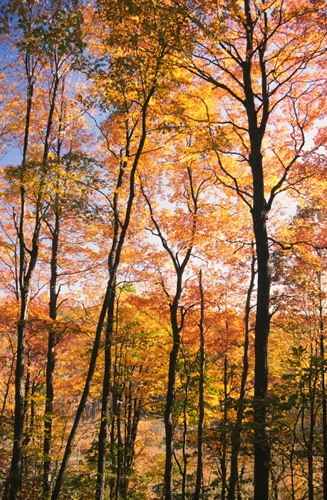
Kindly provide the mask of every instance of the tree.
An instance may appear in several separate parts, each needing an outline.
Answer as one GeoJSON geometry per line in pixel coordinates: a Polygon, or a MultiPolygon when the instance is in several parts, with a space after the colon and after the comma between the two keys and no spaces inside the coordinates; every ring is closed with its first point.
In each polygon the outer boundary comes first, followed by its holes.
{"type": "Polygon", "coordinates": [[[125,12],[125,3],[98,2],[97,8],[98,21],[90,47],[90,54],[96,62],[86,65],[90,80],[94,82],[91,102],[98,103],[101,110],[109,114],[98,127],[104,146],[104,161],[108,163],[109,181],[105,189],[110,191],[106,195],[111,211],[111,219],[109,223],[112,229],[110,236],[108,263],[108,282],[102,308],[99,319],[85,387],[68,441],[63,460],[52,496],[53,500],[58,497],[64,473],[72,448],[73,437],[82,415],[94,371],[105,319],[107,323],[105,339],[105,364],[103,382],[101,419],[99,435],[96,498],[102,499],[104,494],[108,413],[111,361],[111,342],[114,324],[114,310],[116,282],[123,246],[130,223],[135,193],[135,175],[148,137],[148,125],[152,99],[157,90],[161,86],[165,68],[164,63],[166,56],[175,40],[170,33],[171,27],[164,24],[160,27],[155,18],[152,24],[145,25],[142,16],[142,5],[135,7],[140,15],[136,23],[133,10],[125,12]],[[123,22],[122,12],[124,12],[124,23],[130,17],[130,30],[121,29],[121,37],[117,37],[117,25],[123,22]],[[137,75],[136,82],[129,79],[132,72],[137,75]],[[126,51],[125,57],[120,54],[123,43],[126,51]],[[102,61],[98,68],[98,60],[102,61]],[[115,129],[111,130],[114,122],[115,129]]]}
{"type": "Polygon", "coordinates": [[[299,183],[303,177],[300,172],[292,178],[292,167],[300,157],[305,145],[305,132],[314,122],[317,117],[315,104],[320,102],[320,89],[319,82],[313,85],[311,75],[317,68],[316,62],[324,55],[325,30],[317,31],[316,24],[323,13],[323,5],[318,2],[313,6],[301,3],[296,6],[291,2],[255,3],[249,0],[243,2],[225,3],[218,12],[209,4],[203,5],[193,1],[190,6],[178,4],[177,8],[187,10],[192,36],[193,49],[184,52],[180,57],[180,65],[194,75],[207,82],[214,88],[219,96],[221,112],[209,111],[208,129],[218,166],[217,175],[222,183],[241,198],[251,211],[257,262],[257,299],[255,328],[254,449],[254,499],[268,499],[270,449],[266,430],[268,377],[268,342],[270,323],[270,265],[269,234],[267,228],[267,219],[277,195],[287,187],[299,183]],[[276,141],[274,119],[280,128],[284,126],[287,133],[285,142],[276,141]],[[217,144],[215,130],[220,126],[228,135],[228,139],[217,144]],[[281,113],[285,113],[287,120],[282,120],[281,113]],[[310,106],[307,100],[310,91],[310,106]]]}
{"type": "Polygon", "coordinates": [[[59,1],[52,5],[23,5],[20,1],[11,5],[6,5],[8,15],[12,16],[13,22],[14,47],[19,52],[23,62],[27,84],[26,91],[25,131],[22,140],[22,164],[13,174],[18,182],[20,198],[19,214],[14,219],[17,234],[19,250],[19,285],[20,313],[18,323],[18,340],[15,376],[15,427],[12,460],[7,492],[10,498],[16,498],[20,490],[22,479],[22,456],[25,398],[24,383],[26,330],[33,274],[38,260],[41,225],[46,209],[43,203],[43,194],[46,181],[52,129],[59,84],[65,72],[67,60],[71,57],[73,50],[82,49],[76,43],[76,33],[77,23],[75,19],[75,33],[69,4],[64,9],[59,1]],[[44,131],[42,135],[43,149],[38,159],[30,150],[33,133],[33,96],[36,84],[40,82],[40,74],[50,65],[49,101],[44,120],[44,131]],[[29,206],[28,191],[31,181],[38,184],[33,207],[29,206]],[[30,209],[35,224],[28,235],[27,210],[30,209]],[[45,27],[44,23],[49,17],[53,23],[45,27]],[[33,170],[33,161],[36,162],[33,170]],[[67,37],[69,30],[69,41],[67,37]]]}
{"type": "Polygon", "coordinates": [[[196,477],[196,485],[194,495],[194,499],[200,498],[203,474],[203,437],[204,415],[204,383],[205,361],[205,347],[204,324],[204,296],[202,280],[202,271],[200,271],[199,278],[200,306],[200,318],[199,323],[200,343],[199,358],[200,356],[199,390],[199,410],[198,433],[197,453],[198,453],[196,477]]]}
{"type": "MultiPolygon", "coordinates": [[[[212,183],[212,175],[200,171],[204,176],[199,178],[198,172],[192,165],[192,160],[184,166],[181,160],[181,170],[179,174],[181,185],[176,185],[175,189],[170,195],[173,200],[176,195],[176,190],[183,188],[186,206],[177,210],[178,216],[171,232],[172,243],[168,244],[169,232],[171,222],[167,216],[162,221],[162,214],[157,216],[146,187],[142,184],[141,188],[148,208],[153,229],[149,228],[150,232],[157,237],[172,263],[175,274],[175,287],[171,293],[162,276],[160,282],[169,305],[172,340],[169,363],[166,401],[164,417],[165,429],[166,455],[164,483],[164,495],[167,500],[173,499],[173,474],[172,470],[174,453],[174,434],[173,411],[175,398],[177,365],[182,333],[184,327],[186,315],[194,303],[187,306],[181,305],[184,277],[187,265],[189,264],[196,241],[198,218],[201,214],[201,200],[207,187],[212,183]],[[183,237],[179,234],[178,229],[181,223],[185,225],[183,237]],[[169,224],[166,230],[165,224],[169,224]]],[[[173,174],[177,177],[177,170],[173,174]]]]}

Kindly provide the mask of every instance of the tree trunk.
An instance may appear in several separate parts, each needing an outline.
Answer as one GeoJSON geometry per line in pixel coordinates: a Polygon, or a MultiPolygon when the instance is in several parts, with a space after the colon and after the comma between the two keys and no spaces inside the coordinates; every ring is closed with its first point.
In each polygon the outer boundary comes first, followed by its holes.
{"type": "Polygon", "coordinates": [[[244,321],[245,327],[245,333],[243,355],[243,368],[241,380],[240,393],[238,401],[236,423],[232,431],[231,440],[232,440],[230,477],[229,482],[228,495],[227,500],[235,500],[236,487],[238,480],[238,458],[241,445],[241,435],[244,409],[244,400],[246,392],[246,386],[249,364],[248,357],[250,325],[251,298],[254,286],[255,274],[255,257],[253,254],[252,258],[250,283],[248,288],[246,301],[244,321]]]}
{"type": "Polygon", "coordinates": [[[167,241],[162,233],[159,225],[154,216],[151,203],[144,190],[141,183],[141,190],[149,209],[151,220],[161,241],[163,247],[170,257],[174,267],[176,275],[176,287],[174,297],[172,301],[163,283],[164,291],[169,301],[171,329],[172,329],[172,346],[169,361],[166,401],[164,416],[165,434],[165,443],[166,451],[164,481],[164,490],[163,495],[166,500],[171,500],[173,497],[173,476],[172,472],[174,451],[173,434],[173,409],[175,397],[175,385],[177,362],[180,344],[180,335],[184,325],[185,316],[187,312],[182,309],[179,305],[183,287],[183,274],[192,254],[193,244],[193,240],[197,227],[197,220],[196,216],[198,209],[198,198],[200,191],[195,192],[192,177],[192,172],[190,166],[187,169],[190,186],[191,196],[193,203],[193,210],[189,209],[193,216],[192,229],[192,241],[187,250],[181,263],[178,257],[168,245],[167,241]]]}
{"type": "MultiPolygon", "coordinates": [[[[267,418],[268,363],[268,340],[270,325],[269,303],[270,301],[270,278],[269,259],[268,240],[266,228],[266,224],[267,212],[262,192],[260,188],[262,173],[262,166],[258,170],[255,165],[253,168],[255,182],[254,183],[254,194],[253,223],[256,242],[257,262],[258,268],[257,301],[255,332],[255,364],[254,387],[254,500],[269,500],[269,474],[270,452],[266,426],[267,418]]],[[[261,154],[258,159],[261,164],[261,154]]]]}
{"type": "MultiPolygon", "coordinates": [[[[9,496],[10,500],[15,500],[18,496],[21,487],[22,473],[22,448],[24,424],[25,407],[24,402],[25,391],[24,384],[25,352],[26,344],[26,320],[21,319],[18,326],[18,341],[16,365],[15,376],[15,400],[14,423],[14,438],[11,469],[10,474],[10,492],[9,496]]],[[[22,302],[21,314],[25,315],[22,309],[26,309],[26,301],[27,297],[22,302]]]]}
{"type": "Polygon", "coordinates": [[[102,392],[102,403],[100,428],[98,440],[98,466],[97,471],[96,494],[95,496],[96,500],[103,500],[104,496],[105,479],[106,457],[107,436],[108,416],[110,388],[111,364],[111,348],[113,331],[114,319],[115,287],[113,287],[109,300],[107,320],[107,324],[105,341],[104,362],[104,370],[102,392]]]}
{"type": "Polygon", "coordinates": [[[199,500],[201,497],[202,484],[203,466],[203,437],[204,415],[204,386],[205,364],[205,348],[204,325],[204,295],[202,283],[202,271],[200,271],[199,278],[200,304],[200,314],[199,329],[200,335],[199,380],[199,416],[198,425],[197,448],[197,459],[196,480],[196,484],[194,496],[194,500],[199,500]]]}
{"type": "MultiPolygon", "coordinates": [[[[43,498],[46,499],[50,496],[51,471],[51,443],[52,439],[53,407],[54,394],[53,379],[55,364],[55,355],[56,333],[52,328],[48,335],[47,359],[46,374],[46,400],[45,405],[44,428],[43,453],[44,453],[43,472],[43,498]]],[[[52,235],[52,251],[50,268],[50,287],[49,318],[55,322],[57,318],[57,303],[58,299],[57,284],[57,268],[60,228],[60,217],[58,211],[58,207],[56,207],[55,219],[55,223],[52,235]]]]}
{"type": "MultiPolygon", "coordinates": [[[[165,462],[164,489],[164,496],[165,500],[171,500],[173,497],[173,476],[172,471],[174,450],[173,435],[173,408],[175,397],[175,384],[177,360],[180,343],[180,337],[178,329],[177,327],[173,333],[173,345],[170,353],[169,364],[167,389],[165,410],[164,414],[165,436],[166,455],[165,462]]],[[[171,307],[171,315],[177,314],[177,307],[171,307]]]]}
{"type": "Polygon", "coordinates": [[[132,383],[131,380],[127,391],[125,391],[125,407],[124,430],[125,428],[124,437],[123,464],[123,477],[121,481],[120,492],[121,499],[128,500],[128,492],[129,480],[135,456],[135,445],[138,425],[140,420],[140,415],[141,403],[140,399],[134,396],[132,388],[132,383]]]}
{"type": "Polygon", "coordinates": [[[173,469],[174,443],[173,410],[175,398],[175,389],[177,362],[180,345],[180,333],[183,327],[184,314],[181,310],[181,320],[178,320],[179,302],[182,290],[182,278],[184,270],[190,256],[190,249],[187,255],[184,259],[182,266],[179,270],[175,264],[175,268],[177,275],[176,291],[174,299],[170,305],[170,315],[172,331],[172,348],[170,354],[167,386],[166,403],[164,415],[166,456],[165,461],[164,490],[164,496],[165,500],[169,500],[173,499],[173,469]]]}
{"type": "Polygon", "coordinates": [[[26,72],[28,82],[27,95],[27,101],[25,125],[23,155],[21,170],[20,207],[21,210],[19,223],[17,227],[17,233],[19,244],[19,279],[20,301],[20,311],[17,332],[17,353],[15,375],[15,395],[14,426],[13,447],[10,474],[9,479],[5,488],[4,499],[16,500],[20,491],[22,479],[22,452],[25,406],[24,372],[25,368],[26,330],[29,307],[30,286],[31,278],[33,272],[36,264],[38,252],[39,221],[36,215],[35,227],[33,237],[32,248],[30,251],[30,260],[28,264],[27,261],[25,235],[25,210],[26,200],[24,187],[30,124],[32,105],[34,86],[34,66],[29,54],[26,54],[25,62],[26,72]]]}
{"type": "Polygon", "coordinates": [[[183,414],[183,421],[182,444],[182,465],[177,457],[174,451],[174,457],[177,463],[182,478],[181,491],[181,495],[180,493],[181,500],[185,500],[187,497],[187,468],[188,464],[187,451],[187,434],[188,430],[187,417],[187,408],[189,396],[189,389],[191,378],[191,368],[188,368],[186,364],[187,360],[183,352],[185,379],[186,377],[185,386],[185,391],[183,401],[183,406],[182,410],[183,414]]]}
{"type": "Polygon", "coordinates": [[[99,319],[89,365],[88,373],[87,374],[83,391],[78,408],[77,409],[73,425],[67,440],[64,454],[56,481],[52,494],[51,500],[58,500],[63,481],[64,474],[73,448],[73,443],[78,426],[82,417],[89,392],[95,369],[98,351],[100,346],[100,342],[103,326],[108,308],[109,298],[111,294],[112,286],[112,280],[109,280],[99,319]]]}
{"type": "Polygon", "coordinates": [[[325,369],[325,351],[324,328],[324,321],[323,298],[323,293],[321,279],[321,274],[320,271],[318,275],[319,297],[318,296],[319,304],[319,322],[320,344],[321,370],[321,381],[322,403],[322,418],[323,440],[322,446],[323,450],[323,496],[324,500],[327,500],[327,409],[326,392],[325,369]]]}
{"type": "Polygon", "coordinates": [[[251,149],[248,161],[252,172],[253,196],[252,217],[256,248],[257,264],[257,298],[255,328],[255,361],[254,384],[254,500],[269,500],[269,477],[270,447],[266,430],[267,418],[268,366],[268,340],[270,328],[270,315],[269,311],[271,278],[269,263],[269,245],[266,224],[269,208],[265,199],[263,161],[261,149],[263,137],[269,114],[267,91],[265,84],[266,79],[264,58],[265,50],[265,44],[259,50],[263,93],[263,106],[261,123],[258,125],[258,117],[255,102],[255,97],[252,87],[252,66],[251,61],[253,46],[253,23],[250,12],[250,2],[245,0],[248,31],[247,36],[247,51],[249,55],[243,66],[243,73],[245,100],[251,149]]]}
{"type": "MultiPolygon", "coordinates": [[[[318,379],[319,375],[318,372],[318,368],[313,361],[310,368],[311,368],[308,381],[309,387],[310,420],[309,437],[307,443],[307,448],[308,456],[307,454],[308,472],[308,500],[314,500],[314,439],[316,427],[316,402],[318,379]]],[[[317,355],[317,351],[314,354],[315,358],[317,355]]]]}
{"type": "Polygon", "coordinates": [[[223,417],[222,428],[220,434],[221,451],[220,455],[221,477],[222,484],[221,489],[221,500],[225,500],[226,496],[227,476],[227,466],[226,462],[227,452],[227,424],[228,418],[227,411],[228,389],[228,359],[226,351],[224,357],[223,382],[224,391],[223,412],[223,417]]]}

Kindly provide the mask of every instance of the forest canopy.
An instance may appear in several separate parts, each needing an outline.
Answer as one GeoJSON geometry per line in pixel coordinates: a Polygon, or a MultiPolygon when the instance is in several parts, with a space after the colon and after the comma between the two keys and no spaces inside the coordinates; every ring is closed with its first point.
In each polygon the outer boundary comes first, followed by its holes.
{"type": "Polygon", "coordinates": [[[66,0],[2,0],[0,7],[0,360],[0,489],[3,500],[176,499],[269,500],[327,498],[326,312],[327,256],[326,160],[327,6],[324,0],[66,0]]]}

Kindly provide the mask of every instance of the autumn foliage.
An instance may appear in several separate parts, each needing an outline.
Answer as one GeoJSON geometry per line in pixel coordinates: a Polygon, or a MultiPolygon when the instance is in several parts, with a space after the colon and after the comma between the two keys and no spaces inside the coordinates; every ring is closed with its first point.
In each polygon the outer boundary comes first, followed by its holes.
{"type": "Polygon", "coordinates": [[[282,0],[257,1],[73,0],[4,0],[0,7],[0,186],[0,489],[3,500],[110,499],[302,499],[327,498],[326,303],[327,216],[326,201],[326,2],[282,0]]]}

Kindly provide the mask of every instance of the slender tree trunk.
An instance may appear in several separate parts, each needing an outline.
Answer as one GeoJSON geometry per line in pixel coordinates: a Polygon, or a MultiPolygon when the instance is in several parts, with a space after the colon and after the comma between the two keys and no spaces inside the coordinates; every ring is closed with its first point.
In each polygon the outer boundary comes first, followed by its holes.
{"type": "Polygon", "coordinates": [[[23,445],[27,445],[30,440],[30,438],[32,431],[31,427],[32,413],[31,408],[32,404],[31,381],[31,372],[30,367],[31,369],[30,354],[30,349],[27,349],[25,357],[26,361],[27,371],[25,380],[24,409],[24,424],[25,430],[23,440],[23,445]],[[30,410],[30,419],[29,416],[29,408],[30,410]]]}
{"type": "Polygon", "coordinates": [[[171,305],[171,315],[173,318],[177,328],[173,329],[173,345],[170,353],[169,364],[167,389],[165,410],[164,414],[165,436],[166,453],[165,464],[164,489],[165,493],[165,500],[171,500],[173,497],[173,476],[172,472],[174,451],[173,432],[173,409],[175,397],[175,386],[177,361],[180,344],[180,334],[177,326],[175,314],[177,316],[177,304],[171,305]]]}
{"type": "MultiPolygon", "coordinates": [[[[322,415],[323,437],[323,496],[324,500],[327,500],[327,411],[326,390],[325,373],[324,362],[322,362],[321,384],[322,392],[322,415]]],[[[321,355],[323,361],[324,359],[324,350],[325,352],[324,343],[324,336],[322,333],[321,338],[321,355]]]]}
{"type": "Polygon", "coordinates": [[[25,438],[28,443],[30,439],[34,444],[35,439],[34,435],[35,415],[35,395],[37,386],[36,385],[35,381],[33,379],[31,386],[31,396],[30,411],[30,415],[29,432],[26,436],[25,438]]]}
{"type": "Polygon", "coordinates": [[[30,253],[30,260],[28,264],[27,261],[25,235],[25,214],[26,196],[24,187],[30,124],[33,97],[34,85],[34,72],[35,66],[28,53],[26,54],[25,63],[26,73],[28,82],[27,95],[27,101],[25,125],[23,155],[21,170],[20,207],[20,218],[16,228],[19,244],[19,279],[20,301],[20,311],[17,332],[17,351],[15,375],[15,394],[14,427],[13,447],[11,465],[9,477],[4,492],[4,499],[16,500],[19,494],[22,480],[22,452],[24,425],[25,403],[24,373],[25,369],[26,330],[29,306],[30,288],[31,277],[36,264],[38,252],[38,246],[39,222],[36,218],[32,246],[30,253]]]}
{"type": "MultiPolygon", "coordinates": [[[[25,338],[26,332],[26,320],[21,319],[18,326],[18,343],[15,376],[15,400],[14,423],[14,439],[11,470],[10,497],[9,495],[10,500],[15,500],[21,487],[22,473],[22,448],[25,410],[24,399],[25,393],[24,380],[25,354],[26,342],[25,338]]],[[[29,298],[25,296],[24,300],[22,300],[21,314],[24,318],[24,309],[26,309],[26,302],[29,298]]]]}
{"type": "MultiPolygon", "coordinates": [[[[117,462],[117,455],[115,447],[115,425],[116,421],[115,408],[116,401],[115,403],[116,395],[115,390],[116,378],[115,369],[113,374],[112,391],[112,406],[111,410],[110,433],[110,441],[109,445],[110,453],[110,464],[111,476],[109,482],[109,496],[110,500],[114,500],[115,484],[115,477],[114,473],[116,472],[117,462]]],[[[115,360],[113,364],[114,366],[115,360]]],[[[116,354],[115,359],[116,361],[116,354]]]]}
{"type": "Polygon", "coordinates": [[[187,410],[189,389],[191,377],[191,370],[187,368],[185,355],[183,355],[186,381],[185,384],[185,391],[183,403],[183,423],[182,446],[182,465],[177,457],[174,451],[174,456],[178,466],[180,473],[182,477],[181,494],[181,500],[185,500],[187,497],[187,468],[188,464],[187,451],[187,433],[188,429],[187,420],[187,410]]]}
{"type": "Polygon", "coordinates": [[[316,345],[314,351],[311,338],[310,363],[307,373],[303,374],[303,378],[300,383],[301,403],[301,427],[303,442],[304,443],[303,447],[306,452],[306,458],[308,471],[307,476],[308,500],[314,500],[314,442],[316,419],[316,406],[317,386],[320,374],[319,373],[319,368],[316,363],[318,353],[316,345]],[[306,410],[308,410],[309,414],[307,418],[307,414],[306,410]]]}
{"type": "Polygon", "coordinates": [[[292,500],[295,500],[295,473],[294,460],[295,452],[296,432],[296,427],[297,421],[296,423],[293,430],[293,439],[291,451],[290,456],[290,467],[291,487],[291,496],[292,500]]]}
{"type": "MultiPolygon", "coordinates": [[[[318,379],[318,368],[314,364],[311,368],[311,372],[309,378],[309,393],[310,415],[310,424],[308,445],[307,447],[308,453],[307,457],[308,469],[308,500],[314,500],[314,440],[316,421],[316,395],[318,379]],[[314,375],[312,378],[312,374],[314,375]]],[[[317,351],[314,355],[317,356],[317,351]]]]}
{"type": "Polygon", "coordinates": [[[138,425],[140,420],[140,416],[141,400],[133,395],[133,385],[131,380],[124,397],[125,405],[124,430],[123,470],[123,477],[121,481],[120,492],[121,499],[128,500],[128,494],[129,480],[131,476],[132,467],[134,462],[135,452],[135,445],[138,425]]]}
{"type": "MultiPolygon", "coordinates": [[[[14,422],[14,438],[12,460],[11,470],[10,475],[11,479],[10,486],[10,500],[15,500],[18,496],[21,487],[22,475],[22,453],[25,412],[25,391],[24,382],[26,343],[26,329],[29,305],[30,285],[30,281],[31,275],[35,267],[38,253],[37,244],[31,252],[31,259],[29,265],[29,272],[27,278],[23,278],[23,283],[21,297],[20,319],[18,325],[18,337],[17,354],[15,376],[15,399],[14,422]]],[[[37,240],[38,238],[38,229],[37,231],[37,240]]]]}
{"type": "Polygon", "coordinates": [[[115,496],[115,500],[119,500],[120,496],[120,490],[122,478],[122,448],[121,425],[121,406],[119,402],[118,400],[116,409],[117,413],[117,462],[116,483],[115,496]]]}
{"type": "Polygon", "coordinates": [[[313,474],[313,461],[312,450],[309,450],[307,461],[308,465],[308,500],[314,500],[314,493],[313,474]]]}
{"type": "Polygon", "coordinates": [[[238,460],[241,443],[241,435],[244,410],[244,403],[249,364],[248,357],[249,344],[250,324],[251,298],[254,286],[255,276],[255,256],[252,255],[250,284],[248,288],[246,301],[244,321],[245,327],[245,333],[243,355],[243,368],[241,380],[240,392],[237,411],[236,423],[232,431],[232,435],[231,437],[232,441],[230,479],[229,478],[228,500],[235,500],[236,487],[238,480],[238,460]]]}
{"type": "Polygon", "coordinates": [[[226,456],[227,456],[227,403],[228,393],[227,389],[228,379],[227,373],[228,365],[228,361],[227,354],[225,351],[224,358],[224,375],[223,379],[224,381],[224,401],[223,422],[222,429],[220,434],[221,450],[220,462],[221,472],[221,492],[220,496],[221,500],[225,500],[226,496],[227,476],[226,456]]]}
{"type": "Polygon", "coordinates": [[[104,496],[105,479],[106,457],[107,435],[110,387],[111,365],[111,349],[114,321],[114,314],[115,294],[114,287],[111,292],[111,295],[109,299],[106,334],[105,341],[104,364],[104,371],[102,391],[102,403],[100,428],[98,440],[98,467],[97,471],[96,494],[95,496],[96,500],[103,500],[104,496]]]}
{"type": "Polygon", "coordinates": [[[184,269],[190,257],[190,250],[188,256],[184,258],[182,269],[179,269],[175,266],[177,277],[176,291],[174,299],[170,305],[170,315],[172,331],[172,348],[170,353],[167,385],[166,402],[164,415],[166,455],[165,462],[164,489],[164,496],[165,500],[171,500],[173,497],[173,470],[174,444],[173,411],[175,396],[175,390],[177,363],[178,356],[180,345],[180,333],[183,327],[184,314],[181,310],[181,319],[178,318],[179,302],[182,290],[182,278],[184,269]]]}
{"type": "MultiPolygon", "coordinates": [[[[50,495],[51,485],[51,466],[52,462],[51,455],[52,438],[53,416],[54,386],[53,382],[55,366],[56,330],[52,327],[48,335],[46,375],[46,395],[44,421],[44,428],[43,451],[44,456],[43,467],[43,496],[44,500],[48,499],[50,495]]],[[[58,259],[61,219],[61,202],[59,193],[60,189],[60,174],[56,179],[56,186],[54,204],[54,227],[48,225],[52,238],[50,270],[49,311],[49,317],[52,321],[52,325],[56,322],[57,318],[58,300],[60,286],[57,290],[58,266],[58,259]]],[[[62,141],[61,137],[62,127],[62,109],[59,119],[57,147],[57,160],[60,165],[62,141]]],[[[53,87],[54,97],[56,97],[60,80],[62,80],[62,95],[63,97],[65,86],[65,80],[64,76],[60,79],[57,72],[53,87]]],[[[54,107],[55,101],[53,100],[47,132],[47,136],[49,137],[51,130],[52,117],[54,112],[54,107]]]]}
{"type": "Polygon", "coordinates": [[[314,474],[313,453],[313,449],[314,431],[315,425],[314,410],[315,412],[314,405],[314,398],[313,401],[310,397],[310,421],[309,440],[307,444],[307,454],[308,476],[308,481],[307,479],[308,487],[308,500],[314,500],[314,474]]]}
{"type": "Polygon", "coordinates": [[[172,330],[172,337],[173,345],[170,353],[167,385],[166,402],[164,415],[166,456],[165,461],[164,490],[164,496],[165,500],[169,500],[173,499],[173,468],[174,446],[174,437],[173,410],[175,399],[175,388],[176,380],[177,362],[180,346],[180,336],[183,326],[185,313],[181,312],[181,319],[178,318],[179,302],[182,290],[182,277],[184,269],[190,257],[190,250],[188,255],[184,260],[182,268],[177,270],[177,280],[176,293],[174,299],[170,305],[170,314],[172,330]]]}
{"type": "Polygon", "coordinates": [[[67,440],[64,454],[56,481],[51,498],[53,500],[57,500],[62,486],[64,474],[68,464],[68,462],[72,452],[75,435],[82,417],[89,392],[95,369],[98,352],[100,344],[101,335],[107,311],[108,310],[109,298],[111,294],[113,283],[111,278],[108,283],[100,314],[95,337],[88,370],[83,391],[78,408],[77,409],[73,425],[67,440]]]}
{"type": "MultiPolygon", "coordinates": [[[[43,472],[43,498],[46,499],[50,496],[51,472],[51,445],[52,439],[53,409],[54,394],[53,379],[55,367],[55,355],[56,333],[52,328],[48,335],[47,359],[46,374],[46,398],[45,407],[44,430],[43,453],[44,453],[43,472]]],[[[59,207],[56,205],[55,223],[52,235],[52,249],[51,264],[49,314],[50,319],[55,322],[57,318],[57,303],[58,299],[57,284],[58,255],[60,228],[60,220],[59,207]]]]}
{"type": "Polygon", "coordinates": [[[200,306],[200,319],[199,323],[200,341],[199,364],[199,416],[198,425],[197,448],[197,458],[196,481],[196,485],[194,495],[194,500],[199,500],[201,497],[203,474],[203,437],[204,415],[204,386],[205,364],[205,348],[204,325],[204,295],[202,281],[202,271],[200,271],[199,278],[200,306]]]}
{"type": "Polygon", "coordinates": [[[321,368],[321,382],[322,404],[322,417],[323,439],[322,448],[323,446],[323,496],[324,500],[327,500],[327,409],[326,392],[325,369],[325,350],[324,327],[323,295],[321,279],[321,274],[320,271],[318,275],[319,297],[319,320],[320,346],[321,368]]]}

